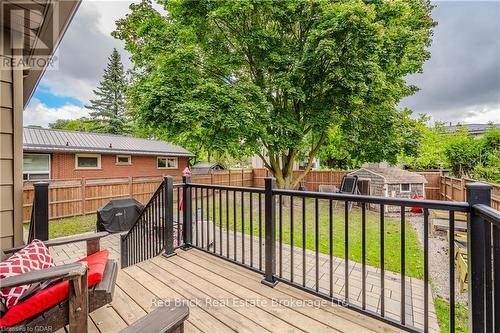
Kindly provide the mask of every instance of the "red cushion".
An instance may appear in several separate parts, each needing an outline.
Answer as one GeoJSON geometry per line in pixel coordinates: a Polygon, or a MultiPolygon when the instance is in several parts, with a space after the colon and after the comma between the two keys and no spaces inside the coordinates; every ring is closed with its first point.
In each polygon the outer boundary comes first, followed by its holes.
{"type": "MultiPolygon", "coordinates": [[[[40,291],[36,294],[11,308],[7,312],[0,320],[0,328],[12,326],[17,324],[48,309],[61,302],[69,297],[69,281],[63,281],[40,291]]],[[[109,250],[103,250],[80,260],[82,262],[87,262],[88,266],[88,285],[90,287],[98,283],[102,280],[104,271],[109,254],[109,250]]]]}
{"type": "MultiPolygon", "coordinates": [[[[14,254],[8,259],[0,262],[0,280],[6,278],[26,273],[37,270],[45,269],[54,266],[54,261],[47,248],[42,241],[35,239],[28,245],[14,254]]],[[[30,292],[39,289],[41,283],[35,283],[6,289],[0,290],[0,299],[2,302],[8,309],[16,305],[23,296],[27,296],[30,292]]]]}

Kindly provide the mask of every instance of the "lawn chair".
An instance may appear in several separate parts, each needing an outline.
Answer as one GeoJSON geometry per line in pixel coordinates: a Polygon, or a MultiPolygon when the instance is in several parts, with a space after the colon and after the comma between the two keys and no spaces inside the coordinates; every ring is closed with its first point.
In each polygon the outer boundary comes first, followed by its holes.
{"type": "MultiPolygon", "coordinates": [[[[106,232],[102,232],[46,241],[43,243],[49,248],[55,246],[64,245],[79,242],[87,242],[87,257],[74,263],[56,266],[2,279],[0,288],[5,289],[37,282],[52,282],[49,286],[37,291],[9,309],[2,312],[1,331],[36,331],[42,329],[49,332],[55,331],[68,325],[71,333],[87,332],[88,322],[88,313],[110,303],[112,299],[118,270],[118,262],[108,259],[109,252],[105,250],[100,251],[99,239],[109,234],[106,232]]],[[[6,259],[6,255],[15,253],[23,248],[22,246],[1,251],[2,261],[6,259]]]]}
{"type": "MultiPolygon", "coordinates": [[[[359,194],[358,187],[357,188],[358,180],[358,176],[354,175],[352,176],[348,175],[344,175],[342,179],[339,191],[336,193],[343,194],[359,194]]],[[[352,209],[353,202],[349,202],[349,210],[352,209]]],[[[335,201],[335,208],[336,208],[338,201],[335,201]]]]}

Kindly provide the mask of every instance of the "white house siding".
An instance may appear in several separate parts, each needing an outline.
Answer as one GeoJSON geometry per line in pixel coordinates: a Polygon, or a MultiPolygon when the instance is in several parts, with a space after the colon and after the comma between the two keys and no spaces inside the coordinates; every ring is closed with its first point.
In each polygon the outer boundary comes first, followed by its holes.
{"type": "Polygon", "coordinates": [[[6,66],[5,62],[19,55],[12,54],[10,39],[10,32],[6,29],[1,29],[3,45],[0,45],[0,156],[0,246],[3,248],[21,244],[23,239],[22,218],[22,120],[23,98],[23,70],[12,70],[11,66],[6,66]]]}

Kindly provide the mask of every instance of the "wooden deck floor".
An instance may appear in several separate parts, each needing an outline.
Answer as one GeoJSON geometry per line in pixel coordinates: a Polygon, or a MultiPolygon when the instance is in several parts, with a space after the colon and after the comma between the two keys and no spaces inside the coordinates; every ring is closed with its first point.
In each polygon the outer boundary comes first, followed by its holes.
{"type": "Polygon", "coordinates": [[[395,332],[400,330],[359,313],[331,303],[280,282],[274,289],[261,284],[262,275],[256,273],[197,250],[192,249],[188,251],[177,250],[177,255],[168,259],[161,256],[119,271],[113,303],[90,314],[91,322],[90,332],[116,332],[134,322],[165,302],[186,302],[190,307],[190,316],[185,327],[187,332],[312,332],[395,332]]]}

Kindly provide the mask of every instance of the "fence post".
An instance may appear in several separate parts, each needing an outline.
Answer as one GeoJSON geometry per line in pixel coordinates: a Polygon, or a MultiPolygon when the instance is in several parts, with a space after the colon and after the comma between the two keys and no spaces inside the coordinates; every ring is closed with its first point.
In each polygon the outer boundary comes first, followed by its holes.
{"type": "Polygon", "coordinates": [[[165,252],[164,256],[169,257],[175,255],[174,247],[173,230],[174,225],[173,220],[173,177],[167,175],[164,179],[164,196],[165,200],[163,208],[163,218],[166,222],[165,238],[166,242],[165,247],[165,252]]]}
{"type": "Polygon", "coordinates": [[[132,198],[133,198],[133,177],[131,176],[128,177],[129,193],[129,197],[132,198]]]}
{"type": "MultiPolygon", "coordinates": [[[[468,285],[469,297],[469,332],[485,332],[486,313],[487,311],[485,304],[486,298],[486,280],[486,265],[487,261],[486,256],[487,253],[486,248],[491,241],[490,230],[485,222],[480,216],[476,215],[472,206],[478,204],[482,204],[490,206],[491,200],[491,192],[492,186],[488,184],[478,183],[471,183],[466,185],[467,195],[467,201],[471,208],[467,225],[468,233],[468,275],[469,281],[468,285]]],[[[491,259],[489,259],[489,265],[491,265],[491,259]]]]}
{"type": "Polygon", "coordinates": [[[274,199],[273,190],[276,186],[276,182],[274,178],[270,177],[266,177],[265,180],[265,277],[262,283],[268,286],[273,287],[277,284],[277,280],[275,279],[276,261],[276,248],[275,244],[276,230],[275,201],[274,199]]]}
{"type": "Polygon", "coordinates": [[[86,213],[86,209],[85,205],[86,199],[86,180],[83,176],[81,179],[81,205],[82,215],[85,215],[86,213]]]}
{"type": "Polygon", "coordinates": [[[34,184],[34,199],[33,206],[34,212],[33,229],[34,233],[33,234],[35,239],[45,241],[49,239],[48,223],[49,219],[49,209],[48,190],[49,182],[39,182],[34,184]]]}
{"type": "Polygon", "coordinates": [[[183,176],[182,178],[184,184],[182,201],[183,199],[183,234],[184,248],[188,248],[191,247],[192,241],[192,197],[191,188],[189,185],[191,182],[191,176],[183,176]]]}

